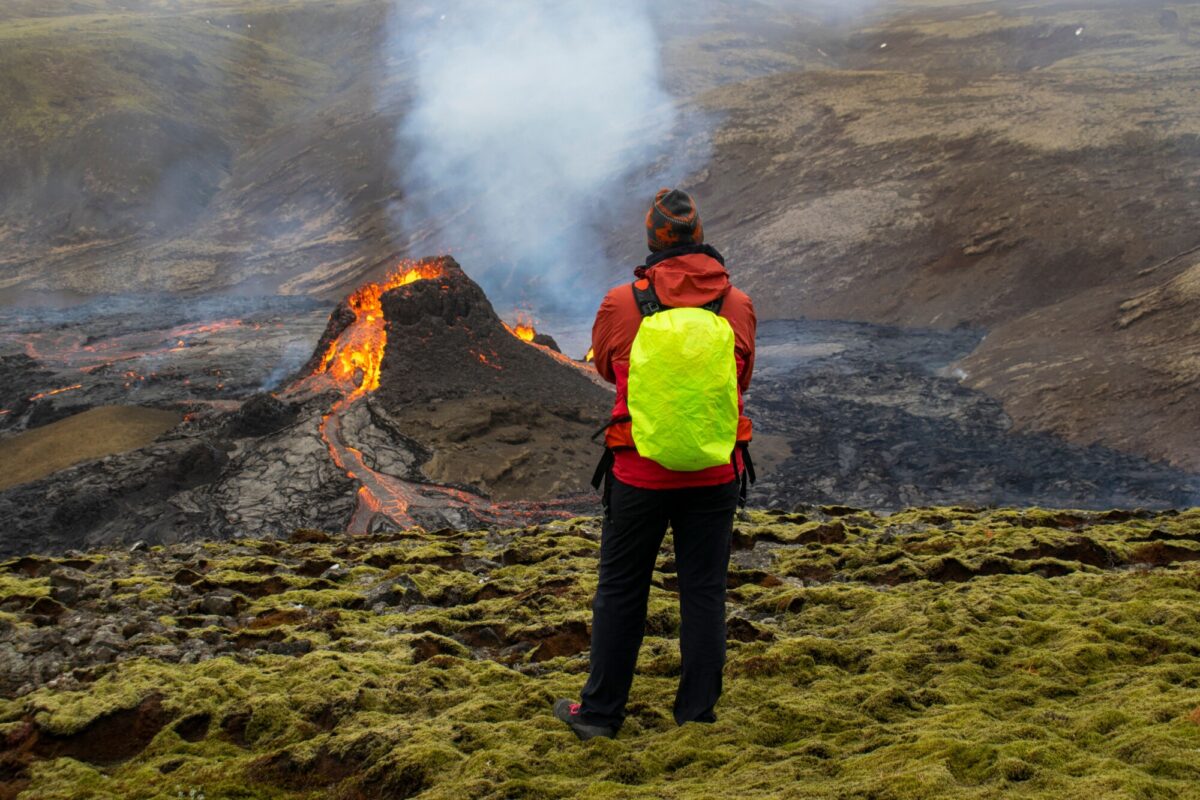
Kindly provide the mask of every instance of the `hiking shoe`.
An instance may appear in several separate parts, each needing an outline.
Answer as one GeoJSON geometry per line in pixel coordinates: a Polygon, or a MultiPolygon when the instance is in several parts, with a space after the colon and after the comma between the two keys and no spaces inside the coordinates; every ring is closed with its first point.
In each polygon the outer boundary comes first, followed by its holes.
{"type": "Polygon", "coordinates": [[[616,738],[617,729],[613,727],[587,724],[581,721],[578,716],[580,704],[567,699],[560,699],[554,704],[553,711],[555,717],[567,724],[581,741],[586,741],[597,737],[616,738]]]}

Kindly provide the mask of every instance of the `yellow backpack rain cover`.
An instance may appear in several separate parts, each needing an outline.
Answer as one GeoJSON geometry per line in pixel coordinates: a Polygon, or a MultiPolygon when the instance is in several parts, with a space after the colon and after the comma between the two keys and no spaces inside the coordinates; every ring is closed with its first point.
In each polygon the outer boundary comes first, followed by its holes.
{"type": "Polygon", "coordinates": [[[709,307],[661,309],[653,302],[649,314],[638,297],[644,315],[631,349],[627,397],[632,426],[632,437],[638,453],[673,471],[694,471],[730,463],[736,442],[739,413],[734,331],[727,320],[709,307]]]}

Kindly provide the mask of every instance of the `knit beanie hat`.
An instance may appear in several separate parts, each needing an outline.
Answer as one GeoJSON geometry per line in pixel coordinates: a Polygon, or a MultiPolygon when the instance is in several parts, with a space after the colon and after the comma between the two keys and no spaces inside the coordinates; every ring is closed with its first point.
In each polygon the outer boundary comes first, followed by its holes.
{"type": "Polygon", "coordinates": [[[659,191],[646,217],[647,238],[649,248],[653,253],[684,245],[703,243],[703,229],[695,203],[689,194],[681,190],[664,188],[659,191]]]}

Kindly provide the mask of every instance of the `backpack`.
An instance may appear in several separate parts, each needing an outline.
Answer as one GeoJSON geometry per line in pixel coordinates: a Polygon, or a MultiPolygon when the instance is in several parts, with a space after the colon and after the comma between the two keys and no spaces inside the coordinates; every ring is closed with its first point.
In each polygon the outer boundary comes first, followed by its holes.
{"type": "Polygon", "coordinates": [[[630,353],[627,400],[634,444],[639,454],[675,471],[694,471],[730,463],[737,441],[739,415],[735,336],[729,321],[720,315],[722,297],[700,307],[664,307],[647,281],[644,289],[634,283],[633,290],[642,319],[630,353]]]}

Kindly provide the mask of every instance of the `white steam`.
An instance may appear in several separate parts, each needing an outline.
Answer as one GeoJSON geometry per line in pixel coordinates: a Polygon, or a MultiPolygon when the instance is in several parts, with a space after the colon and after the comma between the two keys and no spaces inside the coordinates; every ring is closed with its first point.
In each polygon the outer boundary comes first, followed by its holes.
{"type": "MultiPolygon", "coordinates": [[[[445,250],[459,256],[466,269],[500,301],[536,300],[540,306],[591,304],[591,291],[604,283],[603,228],[614,225],[617,210],[629,211],[635,185],[638,208],[649,201],[654,187],[647,167],[660,155],[676,121],[675,105],[660,83],[659,45],[644,3],[630,0],[601,3],[545,0],[516,3],[457,2],[445,5],[402,37],[415,77],[415,100],[399,134],[397,166],[406,190],[401,221],[415,251],[445,250]]],[[[636,229],[638,217],[621,220],[636,229]]]]}

